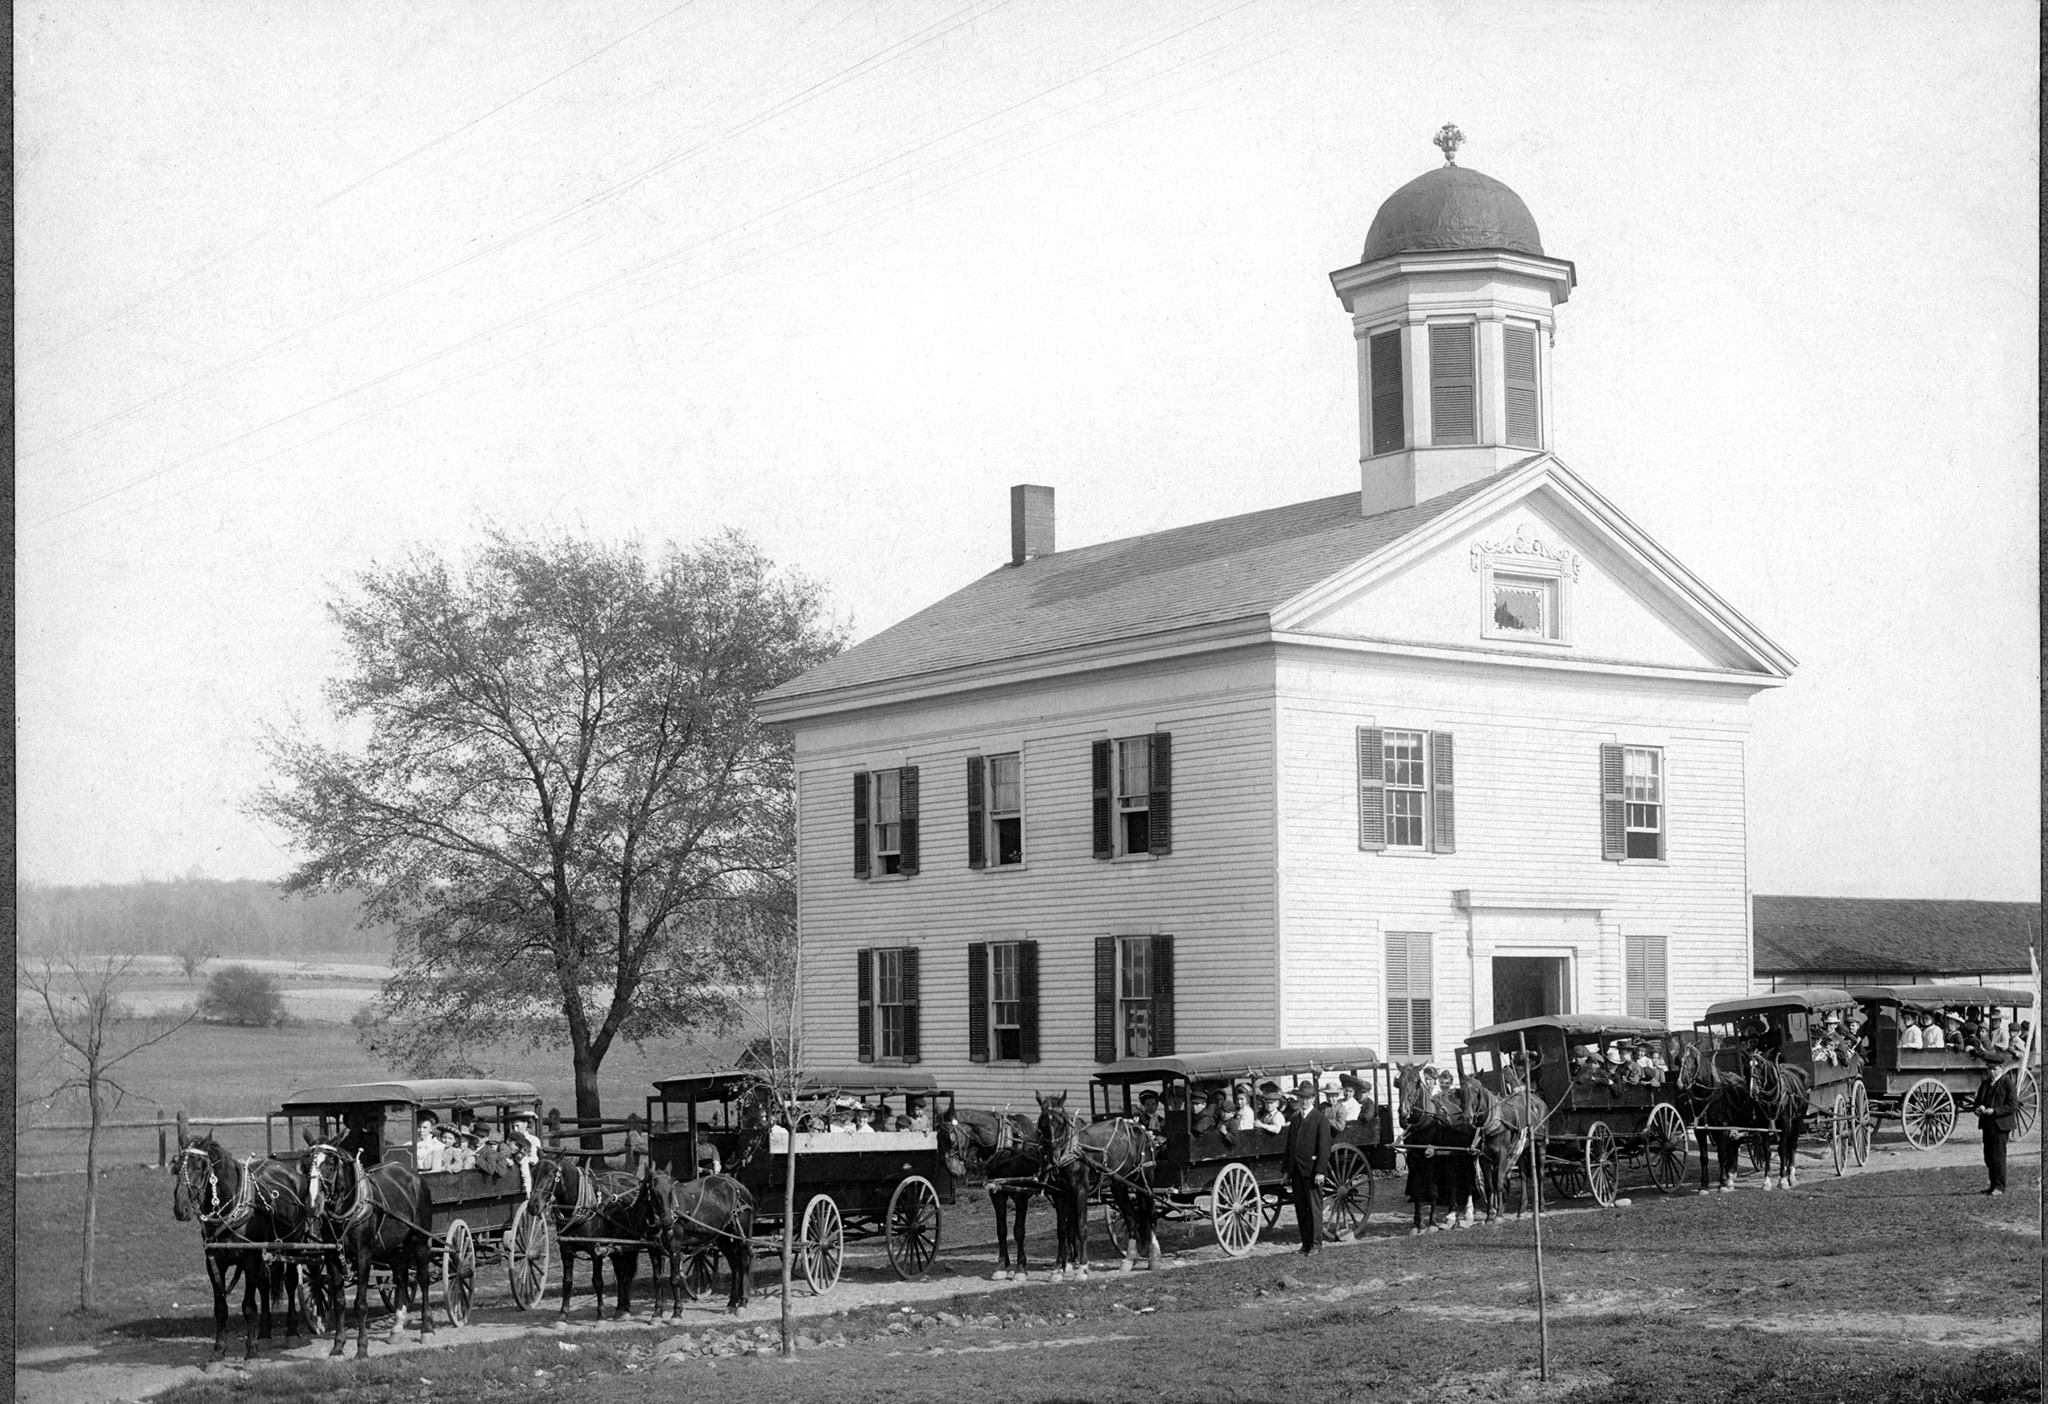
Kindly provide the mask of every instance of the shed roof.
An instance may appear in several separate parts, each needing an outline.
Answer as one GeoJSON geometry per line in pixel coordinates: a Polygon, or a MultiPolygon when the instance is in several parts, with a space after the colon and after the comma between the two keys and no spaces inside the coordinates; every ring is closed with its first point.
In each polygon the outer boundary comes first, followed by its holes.
{"type": "Polygon", "coordinates": [[[418,1106],[436,1106],[460,1103],[515,1103],[536,1102],[540,1094],[533,1084],[506,1080],[442,1078],[309,1087],[292,1093],[282,1104],[286,1109],[326,1106],[400,1103],[418,1106]]]}
{"type": "Polygon", "coordinates": [[[1216,1051],[1122,1061],[1094,1074],[1095,1081],[1114,1084],[1154,1081],[1169,1077],[1184,1079],[1258,1077],[1330,1070],[1345,1070],[1376,1066],[1381,1061],[1374,1049],[1361,1045],[1303,1045],[1216,1051]]]}
{"type": "Polygon", "coordinates": [[[2028,970],[2028,949],[2040,940],[2039,903],[1810,897],[1756,895],[1753,900],[1756,974],[1760,975],[1863,971],[1938,975],[2028,970]]]}

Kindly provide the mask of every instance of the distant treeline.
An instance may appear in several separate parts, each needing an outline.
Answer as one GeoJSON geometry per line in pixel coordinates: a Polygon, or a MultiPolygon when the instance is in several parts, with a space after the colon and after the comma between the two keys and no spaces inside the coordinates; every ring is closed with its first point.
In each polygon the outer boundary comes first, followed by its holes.
{"type": "Polygon", "coordinates": [[[358,929],[359,900],[353,894],[320,894],[302,898],[281,896],[272,883],[256,880],[223,880],[189,877],[87,886],[24,884],[18,890],[18,943],[23,950],[57,952],[114,952],[173,955],[199,948],[215,955],[295,958],[313,954],[353,954],[388,962],[393,947],[388,929],[358,929]]]}

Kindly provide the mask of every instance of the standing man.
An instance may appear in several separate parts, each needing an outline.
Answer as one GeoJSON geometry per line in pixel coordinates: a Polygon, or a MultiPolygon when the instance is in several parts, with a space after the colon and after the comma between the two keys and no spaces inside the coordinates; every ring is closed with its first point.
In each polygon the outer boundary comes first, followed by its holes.
{"type": "Polygon", "coordinates": [[[2004,1196],[2006,1189],[2006,1157],[2008,1140],[2014,1128],[2018,1106],[2018,1069],[2001,1074],[1996,1069],[1987,1067],[1977,1098],[1976,1108],[1983,1139],[1983,1150],[1989,1181],[1985,1194],[1996,1197],[2004,1196]]]}
{"type": "Polygon", "coordinates": [[[1316,1087],[1311,1081],[1303,1080],[1297,1086],[1296,1095],[1303,1110],[1288,1126],[1285,1161],[1301,1236],[1301,1253],[1307,1256],[1319,1250],[1322,1203],[1317,1180],[1326,1173],[1332,1145],[1332,1134],[1328,1118],[1315,1113],[1316,1087]]]}

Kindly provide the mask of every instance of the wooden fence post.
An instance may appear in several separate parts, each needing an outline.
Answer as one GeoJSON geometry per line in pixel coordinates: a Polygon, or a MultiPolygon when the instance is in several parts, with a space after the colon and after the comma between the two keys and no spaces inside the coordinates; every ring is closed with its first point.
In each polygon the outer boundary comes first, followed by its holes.
{"type": "Polygon", "coordinates": [[[167,1144],[167,1132],[165,1122],[160,1110],[157,1116],[157,1135],[159,1159],[159,1169],[166,1168],[168,1163],[167,1144]]]}

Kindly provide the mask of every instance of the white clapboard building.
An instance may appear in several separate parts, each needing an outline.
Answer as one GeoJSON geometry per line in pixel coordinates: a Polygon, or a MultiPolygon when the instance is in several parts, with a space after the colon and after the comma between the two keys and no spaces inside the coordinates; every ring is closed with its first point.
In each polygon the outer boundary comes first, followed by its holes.
{"type": "Polygon", "coordinates": [[[1549,331],[1576,271],[1543,251],[1533,218],[1507,186],[1448,162],[1395,192],[1374,218],[1361,261],[1331,276],[1356,333],[1361,416],[1361,491],[1071,550],[1055,550],[1052,489],[1013,489],[1011,559],[987,575],[762,698],[762,715],[793,733],[797,759],[803,1023],[813,1063],[915,1063],[978,1104],[1028,1103],[1032,1089],[1080,1089],[1099,1066],[1129,1057],[1236,1047],[1361,1041],[1397,1057],[1449,1053],[1474,1026],[1551,1011],[1617,1011],[1685,1023],[1716,999],[1748,993],[1752,963],[1745,823],[1745,746],[1751,697],[1788,680],[1794,660],[1551,452],[1549,331]]]}

